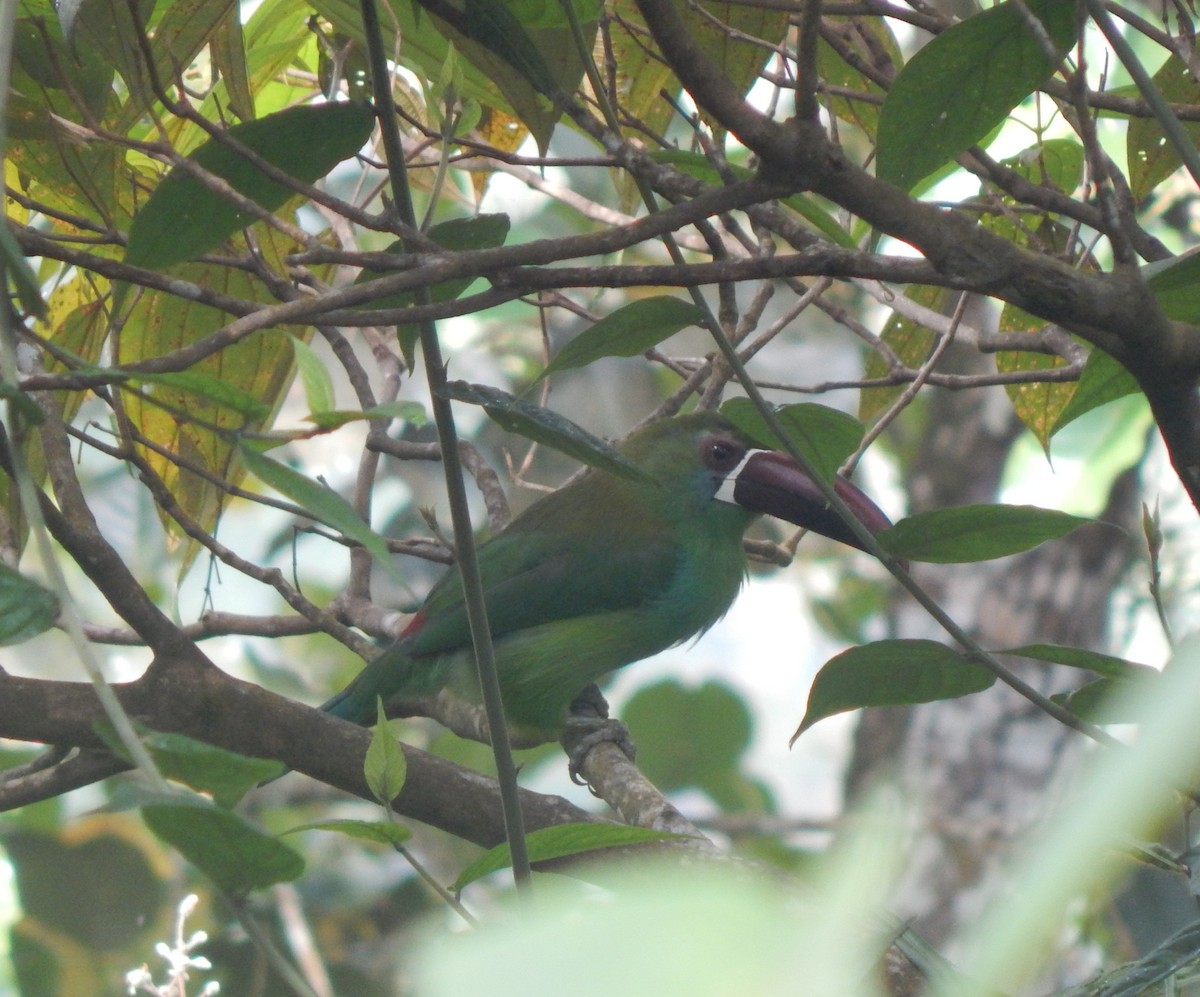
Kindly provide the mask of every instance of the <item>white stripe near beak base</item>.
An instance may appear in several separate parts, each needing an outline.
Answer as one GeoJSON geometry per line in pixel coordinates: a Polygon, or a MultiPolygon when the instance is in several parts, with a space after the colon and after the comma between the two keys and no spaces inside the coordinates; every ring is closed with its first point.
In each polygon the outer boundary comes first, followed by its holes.
{"type": "Polygon", "coordinates": [[[749,449],[745,454],[738,465],[724,477],[714,496],[716,500],[735,505],[741,505],[735,499],[735,491],[738,478],[748,463],[754,455],[767,452],[760,449],[749,449]]]}

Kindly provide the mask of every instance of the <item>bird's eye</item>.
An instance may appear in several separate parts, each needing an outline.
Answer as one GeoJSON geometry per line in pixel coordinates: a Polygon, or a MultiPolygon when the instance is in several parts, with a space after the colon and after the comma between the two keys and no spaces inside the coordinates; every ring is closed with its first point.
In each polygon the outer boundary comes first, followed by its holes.
{"type": "Polygon", "coordinates": [[[701,458],[705,466],[712,470],[723,473],[727,473],[735,468],[745,453],[745,449],[734,441],[724,437],[714,436],[708,436],[701,441],[700,448],[701,458]]]}

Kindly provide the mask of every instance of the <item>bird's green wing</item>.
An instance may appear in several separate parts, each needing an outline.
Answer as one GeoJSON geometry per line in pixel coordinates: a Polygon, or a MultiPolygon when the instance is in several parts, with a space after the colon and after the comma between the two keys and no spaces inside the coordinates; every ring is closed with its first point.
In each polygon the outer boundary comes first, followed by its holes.
{"type": "MultiPolygon", "coordinates": [[[[668,586],[678,566],[678,549],[671,529],[648,512],[626,488],[600,476],[575,482],[539,503],[478,549],[479,564],[487,605],[490,630],[495,637],[552,622],[643,605],[662,593],[668,586]],[[590,518],[583,512],[588,506],[606,511],[602,519],[590,518]],[[607,490],[604,501],[597,501],[597,489],[607,490]]],[[[458,571],[453,569],[436,584],[405,636],[408,652],[414,655],[426,655],[467,646],[470,640],[458,571]]]]}

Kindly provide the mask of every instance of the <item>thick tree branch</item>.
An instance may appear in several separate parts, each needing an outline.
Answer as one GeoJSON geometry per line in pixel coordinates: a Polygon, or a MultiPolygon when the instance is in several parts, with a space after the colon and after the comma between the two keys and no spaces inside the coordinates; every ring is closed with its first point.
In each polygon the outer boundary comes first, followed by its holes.
{"type": "Polygon", "coordinates": [[[1130,370],[1149,400],[1176,469],[1195,506],[1200,509],[1200,406],[1195,392],[1200,373],[1200,331],[1167,318],[1135,267],[1124,267],[1105,274],[1084,274],[1063,262],[1031,252],[976,224],[969,218],[921,202],[849,162],[830,142],[821,125],[808,121],[775,122],[745,102],[740,92],[692,40],[673,0],[638,0],[638,6],[659,47],[699,106],[727,128],[760,157],[762,176],[815,192],[919,250],[938,272],[959,285],[1013,304],[1030,313],[1062,325],[1113,355],[1130,370]]]}

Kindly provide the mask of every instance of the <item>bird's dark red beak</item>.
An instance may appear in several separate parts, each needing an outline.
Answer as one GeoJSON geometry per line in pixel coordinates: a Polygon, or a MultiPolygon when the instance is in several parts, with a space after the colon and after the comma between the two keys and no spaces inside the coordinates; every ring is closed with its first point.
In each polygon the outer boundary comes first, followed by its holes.
{"type": "MultiPolygon", "coordinates": [[[[749,450],[741,464],[725,480],[717,494],[718,499],[736,504],[753,511],[770,515],[860,549],[864,546],[843,518],[831,508],[825,496],[810,476],[785,454],[764,450],[749,450]]],[[[869,497],[844,478],[836,477],[835,491],[859,521],[874,534],[893,525],[869,497]]]]}

